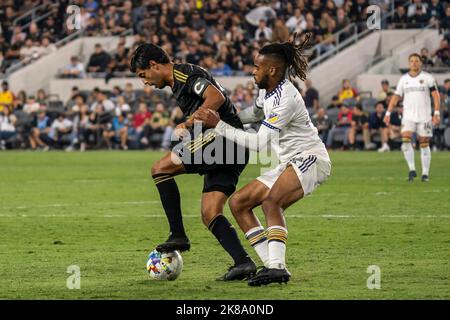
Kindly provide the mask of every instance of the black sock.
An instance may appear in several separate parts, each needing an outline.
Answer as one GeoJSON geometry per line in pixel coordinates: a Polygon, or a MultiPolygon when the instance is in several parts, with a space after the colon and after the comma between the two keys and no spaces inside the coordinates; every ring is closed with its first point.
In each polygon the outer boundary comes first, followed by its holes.
{"type": "Polygon", "coordinates": [[[213,233],[223,247],[233,259],[235,264],[236,265],[248,262],[251,260],[249,256],[246,252],[241,243],[238,237],[237,233],[235,229],[230,223],[225,216],[220,215],[212,221],[209,226],[209,230],[213,233]]]}
{"type": "Polygon", "coordinates": [[[181,237],[186,236],[184,228],[182,219],[181,206],[180,194],[176,183],[172,174],[154,174],[153,177],[156,186],[159,192],[161,201],[167,217],[170,227],[170,231],[172,236],[181,237]]]}

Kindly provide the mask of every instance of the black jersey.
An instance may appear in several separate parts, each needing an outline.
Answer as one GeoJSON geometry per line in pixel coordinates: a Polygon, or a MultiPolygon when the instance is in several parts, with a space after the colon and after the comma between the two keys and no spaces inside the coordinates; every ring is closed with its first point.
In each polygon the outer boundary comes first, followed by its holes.
{"type": "Polygon", "coordinates": [[[190,116],[203,104],[204,100],[202,96],[204,92],[209,85],[212,85],[222,92],[225,98],[225,102],[217,110],[220,116],[220,119],[234,127],[239,128],[243,127],[242,123],[237,115],[236,109],[227,95],[225,91],[215,80],[208,71],[199,66],[191,64],[174,64],[173,76],[174,78],[174,86],[172,87],[172,91],[181,109],[186,117],[190,116]]]}

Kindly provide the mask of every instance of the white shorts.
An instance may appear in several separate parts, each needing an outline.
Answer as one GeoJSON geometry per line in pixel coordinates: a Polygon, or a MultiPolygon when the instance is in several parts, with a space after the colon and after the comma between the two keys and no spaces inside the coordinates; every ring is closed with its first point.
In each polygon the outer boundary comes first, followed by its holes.
{"type": "Polygon", "coordinates": [[[401,132],[415,132],[421,137],[432,137],[432,124],[431,120],[422,122],[417,122],[409,120],[402,119],[402,125],[401,132]]]}
{"type": "Polygon", "coordinates": [[[289,165],[292,165],[299,179],[304,192],[304,197],[312,193],[316,187],[326,181],[331,172],[331,162],[327,159],[326,159],[313,155],[298,156],[298,157],[291,159],[288,163],[282,164],[258,177],[257,179],[271,189],[278,178],[289,165]]]}

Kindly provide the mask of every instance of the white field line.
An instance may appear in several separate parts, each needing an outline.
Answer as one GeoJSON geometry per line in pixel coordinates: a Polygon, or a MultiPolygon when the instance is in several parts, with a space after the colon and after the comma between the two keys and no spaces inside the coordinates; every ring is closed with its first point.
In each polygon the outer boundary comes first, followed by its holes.
{"type": "Polygon", "coordinates": [[[161,202],[157,200],[152,200],[150,201],[131,201],[117,202],[113,202],[79,203],[58,203],[52,204],[34,205],[30,205],[11,207],[0,207],[0,210],[5,209],[17,209],[21,210],[25,209],[42,208],[48,208],[71,207],[94,206],[118,205],[138,205],[155,204],[161,202]]]}

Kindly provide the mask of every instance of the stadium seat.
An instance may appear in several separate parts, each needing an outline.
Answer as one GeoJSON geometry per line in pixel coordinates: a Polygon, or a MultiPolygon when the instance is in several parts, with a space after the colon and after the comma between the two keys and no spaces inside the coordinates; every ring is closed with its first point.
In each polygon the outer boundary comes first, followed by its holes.
{"type": "Polygon", "coordinates": [[[367,111],[372,108],[374,109],[375,106],[378,101],[377,99],[373,98],[362,98],[361,100],[361,104],[364,111],[367,111]]]}
{"type": "Polygon", "coordinates": [[[350,107],[356,106],[357,104],[357,103],[356,99],[352,98],[347,98],[349,99],[345,99],[344,98],[343,103],[350,107]]]}
{"type": "Polygon", "coordinates": [[[338,118],[339,109],[335,108],[327,110],[327,114],[329,119],[332,124],[336,123],[338,118]]]}
{"type": "Polygon", "coordinates": [[[49,101],[48,106],[49,111],[52,112],[60,112],[64,111],[64,103],[60,100],[56,100],[58,101],[49,101]]]}

